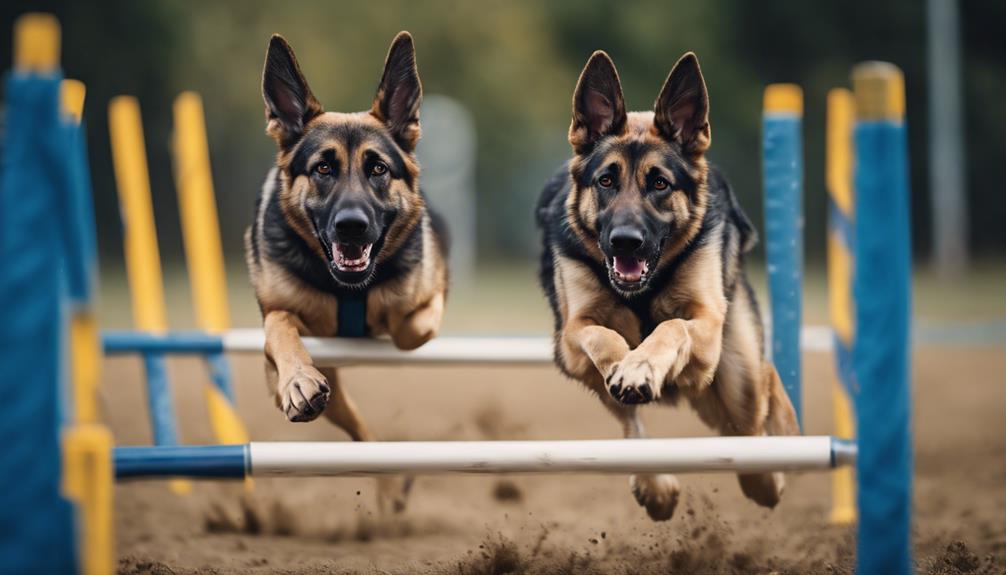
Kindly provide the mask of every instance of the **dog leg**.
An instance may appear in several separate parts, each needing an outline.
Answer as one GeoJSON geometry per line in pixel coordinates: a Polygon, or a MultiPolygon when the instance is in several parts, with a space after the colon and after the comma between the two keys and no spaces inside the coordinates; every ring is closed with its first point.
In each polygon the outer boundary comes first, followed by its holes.
{"type": "MultiPolygon", "coordinates": [[[[698,397],[691,398],[692,404],[706,423],[718,429],[722,435],[760,436],[765,435],[793,435],[798,433],[795,415],[779,383],[779,390],[785,403],[779,406],[780,399],[772,397],[773,380],[778,381],[774,367],[767,363],[760,369],[744,369],[738,364],[724,362],[721,366],[713,386],[698,397]]],[[[738,474],[738,481],[745,496],[761,506],[772,508],[779,503],[785,488],[784,474],[780,472],[738,474]]]]}
{"type": "Polygon", "coordinates": [[[661,322],[648,337],[624,357],[607,380],[608,392],[622,404],[646,403],[659,398],[664,384],[672,382],[681,387],[704,387],[711,381],[719,359],[721,349],[723,317],[711,307],[695,305],[691,320],[675,319],[661,322]]]}
{"type": "Polygon", "coordinates": [[[397,326],[392,326],[391,333],[392,341],[400,350],[413,350],[423,345],[436,336],[439,331],[444,311],[444,292],[439,292],[432,297],[430,301],[406,315],[397,326]]]}
{"type": "Polygon", "coordinates": [[[324,377],[313,365],[312,360],[302,344],[300,337],[302,333],[307,333],[306,328],[296,315],[285,311],[270,311],[265,315],[264,326],[266,343],[265,353],[271,365],[275,367],[275,378],[271,377],[267,368],[267,379],[274,379],[275,383],[270,385],[274,390],[277,404],[291,422],[304,422],[313,420],[323,411],[328,401],[330,388],[324,377]]]}
{"type": "Polygon", "coordinates": [[[787,394],[776,369],[773,364],[765,362],[765,367],[769,390],[769,409],[765,425],[767,433],[774,436],[800,435],[800,431],[794,408],[787,394]]]}
{"type": "MultiPolygon", "coordinates": [[[[596,324],[586,318],[578,318],[569,321],[563,329],[559,344],[560,357],[567,372],[583,382],[589,387],[594,388],[596,375],[606,380],[610,378],[614,369],[629,351],[629,345],[619,333],[613,330],[596,324]]],[[[600,392],[600,397],[605,397],[604,385],[596,383],[600,392]]]]}
{"type": "MultiPolygon", "coordinates": [[[[644,507],[649,517],[655,521],[666,521],[672,517],[680,496],[680,484],[675,476],[668,474],[639,474],[630,476],[630,490],[640,506],[644,507]]],[[[609,397],[602,388],[598,394],[605,406],[622,424],[624,437],[629,438],[645,438],[645,430],[635,406],[626,406],[609,397]]]]}
{"type": "MultiPolygon", "coordinates": [[[[331,392],[328,404],[324,412],[326,418],[349,435],[355,441],[377,441],[377,437],[371,432],[362,419],[355,403],[348,395],[339,381],[336,368],[322,368],[321,371],[330,383],[331,392]]],[[[377,498],[379,508],[383,511],[390,510],[397,513],[404,510],[413,481],[413,477],[387,476],[377,477],[377,498]]]]}

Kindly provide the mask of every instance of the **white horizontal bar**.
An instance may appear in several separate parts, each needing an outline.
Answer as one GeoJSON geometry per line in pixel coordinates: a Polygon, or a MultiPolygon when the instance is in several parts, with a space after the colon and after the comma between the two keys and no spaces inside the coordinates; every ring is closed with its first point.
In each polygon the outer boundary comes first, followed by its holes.
{"type": "Polygon", "coordinates": [[[854,447],[845,446],[833,451],[833,439],[827,436],[801,437],[719,437],[676,439],[635,439],[613,440],[422,442],[251,442],[249,451],[251,476],[351,476],[380,474],[585,472],[600,473],[667,472],[672,473],[701,472],[756,472],[830,469],[835,463],[848,464],[854,457],[854,447]]]}
{"type": "MultiPolygon", "coordinates": [[[[390,341],[381,339],[329,338],[306,337],[302,339],[308,352],[320,365],[345,365],[374,363],[389,364],[553,364],[553,345],[551,337],[537,336],[442,336],[434,339],[417,350],[411,351],[399,351],[390,341]]],[[[223,334],[224,349],[231,352],[250,352],[261,353],[264,347],[264,335],[261,329],[232,329],[223,334]]],[[[803,348],[808,351],[830,351],[832,344],[831,330],[823,326],[808,326],[803,329],[803,348]]]]}

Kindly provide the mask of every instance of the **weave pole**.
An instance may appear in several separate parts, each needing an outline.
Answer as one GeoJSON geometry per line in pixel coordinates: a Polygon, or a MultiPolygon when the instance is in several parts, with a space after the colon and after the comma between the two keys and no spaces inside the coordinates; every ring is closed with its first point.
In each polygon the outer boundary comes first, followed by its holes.
{"type": "Polygon", "coordinates": [[[803,180],[802,137],[803,95],[800,87],[792,84],[773,84],[766,87],[764,94],[763,133],[763,173],[765,240],[769,294],[771,303],[771,357],[795,410],[798,421],[802,427],[802,406],[800,340],[802,315],[803,239],[803,180]]]}
{"type": "MultiPolygon", "coordinates": [[[[852,174],[853,165],[852,150],[852,130],[855,114],[854,95],[847,89],[839,88],[829,91],[827,98],[826,154],[826,183],[829,195],[828,206],[827,266],[829,309],[833,332],[837,377],[833,389],[833,421],[835,436],[849,440],[855,437],[850,391],[853,387],[852,366],[852,348],[854,337],[854,314],[852,296],[852,260],[854,233],[852,174]]],[[[852,524],[856,519],[854,478],[851,467],[835,470],[833,477],[831,522],[838,524],[852,524]]]]}
{"type": "Polygon", "coordinates": [[[93,302],[97,284],[97,261],[94,216],[82,118],[86,89],[82,82],[64,79],[61,84],[61,107],[66,117],[72,143],[67,154],[67,202],[63,212],[67,244],[64,260],[70,304],[70,345],[73,410],[68,410],[63,434],[64,468],[63,490],[78,506],[77,535],[80,570],[85,575],[113,574],[115,565],[112,452],[114,440],[109,429],[98,421],[97,395],[101,353],[93,302]]]}
{"type": "MultiPolygon", "coordinates": [[[[202,100],[195,92],[183,92],[174,100],[174,132],[172,150],[187,264],[197,323],[202,330],[211,333],[221,333],[230,327],[225,271],[211,171],[202,100]]],[[[206,359],[211,375],[211,384],[205,387],[205,397],[212,427],[218,442],[222,444],[242,444],[250,441],[247,432],[236,412],[234,391],[231,384],[230,365],[221,351],[207,354],[206,359]]]]}
{"type": "Polygon", "coordinates": [[[64,366],[61,356],[64,325],[62,310],[64,280],[57,263],[67,255],[67,240],[59,226],[64,223],[60,210],[67,207],[66,189],[71,180],[60,168],[67,163],[66,151],[72,146],[71,131],[60,116],[60,26],[53,16],[33,13],[18,18],[14,32],[14,71],[5,77],[5,122],[0,173],[0,300],[4,302],[3,320],[0,324],[0,400],[6,409],[0,421],[0,555],[0,570],[12,573],[74,573],[76,561],[73,508],[61,493],[62,461],[60,431],[68,406],[63,406],[60,381],[64,366]]]}
{"type": "Polygon", "coordinates": [[[855,156],[855,234],[854,289],[856,337],[853,345],[854,395],[860,454],[857,464],[859,523],[856,572],[863,574],[903,575],[912,572],[911,541],[912,450],[910,426],[909,349],[911,297],[911,252],[904,81],[901,71],[890,63],[870,62],[857,65],[852,74],[857,118],[854,130],[855,156]]]}
{"type": "MultiPolygon", "coordinates": [[[[132,304],[134,324],[138,330],[156,333],[167,332],[167,322],[161,268],[151,198],[149,179],[139,102],[132,96],[117,96],[109,103],[109,123],[114,169],[125,231],[124,236],[126,263],[132,304]]],[[[153,423],[154,442],[158,445],[177,445],[178,440],[174,407],[168,380],[166,361],[162,353],[144,353],[150,416],[153,423]]],[[[176,493],[183,494],[191,491],[191,483],[173,480],[171,487],[176,493]]]]}

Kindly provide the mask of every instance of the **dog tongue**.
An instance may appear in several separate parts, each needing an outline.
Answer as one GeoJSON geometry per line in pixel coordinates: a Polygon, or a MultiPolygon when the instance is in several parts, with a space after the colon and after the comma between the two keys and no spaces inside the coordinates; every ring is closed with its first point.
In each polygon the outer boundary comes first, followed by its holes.
{"type": "Polygon", "coordinates": [[[614,256],[614,268],[619,278],[628,281],[639,281],[644,271],[644,260],[632,257],[626,257],[614,256]]]}

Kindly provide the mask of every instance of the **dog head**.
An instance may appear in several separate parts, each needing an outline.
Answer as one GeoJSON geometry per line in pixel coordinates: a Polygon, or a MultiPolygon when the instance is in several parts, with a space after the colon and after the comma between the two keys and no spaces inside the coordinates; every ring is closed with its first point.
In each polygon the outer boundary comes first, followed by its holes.
{"type": "Polygon", "coordinates": [[[570,165],[573,189],[567,204],[567,221],[594,258],[604,262],[611,286],[626,298],[644,292],[650,281],[697,234],[705,213],[707,165],[704,155],[712,140],[708,119],[709,100],[696,55],[688,53],[677,62],[664,83],[651,112],[626,112],[619,77],[610,56],[600,51],[593,54],[581,75],[573,97],[573,116],[568,138],[576,155],[570,165]]]}
{"type": "Polygon", "coordinates": [[[277,162],[283,183],[280,200],[286,220],[326,264],[338,285],[363,288],[373,279],[376,267],[398,249],[421,219],[424,203],[418,187],[419,168],[413,153],[420,136],[419,114],[422,90],[416,66],[413,39],[404,31],[393,40],[371,110],[355,113],[325,112],[312,93],[289,44],[279,35],[272,36],[264,65],[263,86],[268,134],[276,141],[279,149],[277,162]]]}

